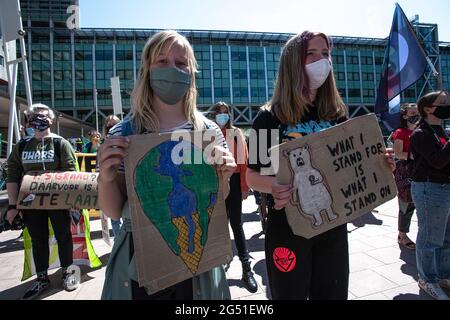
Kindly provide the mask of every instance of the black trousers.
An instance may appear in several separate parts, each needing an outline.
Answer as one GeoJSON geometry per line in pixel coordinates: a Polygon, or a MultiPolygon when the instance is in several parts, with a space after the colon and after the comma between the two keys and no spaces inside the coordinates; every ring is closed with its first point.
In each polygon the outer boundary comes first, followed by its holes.
{"type": "Polygon", "coordinates": [[[269,209],[267,229],[265,241],[266,263],[271,294],[273,299],[297,300],[346,300],[348,296],[349,270],[349,261],[347,231],[346,224],[342,225],[310,239],[304,238],[293,234],[288,224],[284,210],[269,209]]]}
{"type": "Polygon", "coordinates": [[[227,213],[234,236],[235,243],[240,261],[244,263],[249,261],[249,254],[247,249],[246,240],[243,228],[242,217],[242,196],[240,178],[240,173],[234,173],[230,179],[230,192],[228,196],[225,201],[227,213]]]}
{"type": "Polygon", "coordinates": [[[73,264],[73,246],[71,228],[71,219],[69,211],[65,210],[22,210],[25,227],[27,227],[31,237],[33,257],[37,273],[42,273],[47,271],[49,267],[49,236],[48,219],[50,219],[58,246],[58,251],[61,267],[66,268],[73,264]]]}
{"type": "Polygon", "coordinates": [[[398,199],[399,207],[398,226],[398,230],[399,232],[408,233],[410,228],[411,221],[413,213],[414,213],[415,207],[414,203],[410,203],[404,202],[399,198],[398,199]]]}

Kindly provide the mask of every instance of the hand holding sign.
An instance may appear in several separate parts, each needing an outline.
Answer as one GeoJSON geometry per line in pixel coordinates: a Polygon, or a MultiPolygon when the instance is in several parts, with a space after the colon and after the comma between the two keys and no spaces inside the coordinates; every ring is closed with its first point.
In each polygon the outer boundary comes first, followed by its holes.
{"type": "Polygon", "coordinates": [[[127,150],[129,143],[129,137],[113,136],[109,136],[105,141],[99,148],[97,152],[97,155],[99,163],[99,170],[101,173],[101,177],[102,181],[109,182],[114,181],[118,170],[123,160],[127,155],[127,150]]]}
{"type": "Polygon", "coordinates": [[[390,151],[385,150],[384,142],[378,124],[377,119],[373,114],[352,119],[329,129],[279,145],[271,150],[272,163],[279,161],[277,177],[277,183],[273,185],[273,193],[275,201],[275,209],[279,209],[286,205],[287,218],[294,234],[309,238],[351,221],[373,209],[396,196],[396,188],[391,170],[394,165],[390,151]],[[289,197],[289,187],[292,183],[293,189],[292,196],[289,197]]]}

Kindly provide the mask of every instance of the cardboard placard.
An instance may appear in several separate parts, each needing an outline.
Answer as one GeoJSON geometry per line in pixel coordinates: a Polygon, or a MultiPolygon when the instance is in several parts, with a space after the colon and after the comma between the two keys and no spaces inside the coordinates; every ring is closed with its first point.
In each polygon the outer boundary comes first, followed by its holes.
{"type": "Polygon", "coordinates": [[[139,286],[145,286],[149,293],[154,293],[232,260],[231,243],[220,177],[214,167],[203,161],[203,152],[208,153],[205,147],[209,142],[192,138],[203,133],[185,131],[183,142],[171,140],[172,134],[149,134],[129,137],[128,155],[125,159],[125,167],[128,199],[132,221],[133,238],[139,286]],[[191,164],[184,162],[180,164],[175,161],[173,155],[191,159],[191,164]]]}
{"type": "Polygon", "coordinates": [[[97,181],[98,173],[69,171],[65,172],[53,172],[47,171],[45,172],[31,172],[23,177],[18,199],[18,209],[46,209],[50,210],[69,209],[98,209],[98,188],[97,181]]]}
{"type": "Polygon", "coordinates": [[[75,154],[80,171],[85,172],[96,172],[97,156],[95,153],[75,153],[75,154]]]}
{"type": "Polygon", "coordinates": [[[109,230],[110,230],[108,220],[109,220],[107,216],[101,211],[100,212],[101,223],[102,231],[102,237],[105,242],[108,246],[112,246],[109,230]]]}
{"type": "Polygon", "coordinates": [[[284,143],[271,149],[271,156],[272,164],[279,160],[278,165],[277,181],[281,184],[291,184],[295,187],[290,201],[286,207],[286,212],[288,221],[294,234],[307,238],[315,236],[345,223],[350,222],[396,196],[397,190],[392,173],[384,158],[385,148],[384,141],[375,115],[372,114],[354,118],[329,129],[284,143]]]}
{"type": "MultiPolygon", "coordinates": [[[[96,172],[97,170],[97,157],[96,153],[75,153],[76,159],[77,159],[78,167],[82,172],[96,172]]],[[[89,212],[89,216],[92,218],[97,218],[101,217],[101,215],[100,210],[90,209],[89,212]]]]}

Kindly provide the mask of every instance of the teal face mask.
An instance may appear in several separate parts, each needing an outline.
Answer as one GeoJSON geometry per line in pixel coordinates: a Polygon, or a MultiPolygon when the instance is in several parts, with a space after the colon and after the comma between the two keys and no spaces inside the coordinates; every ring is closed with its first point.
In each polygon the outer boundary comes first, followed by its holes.
{"type": "Polygon", "coordinates": [[[35,134],[35,130],[33,128],[29,127],[25,129],[27,137],[28,136],[33,137],[35,134]]]}
{"type": "Polygon", "coordinates": [[[174,105],[180,101],[183,98],[190,86],[191,81],[191,77],[190,73],[183,71],[178,68],[174,67],[163,67],[161,68],[157,68],[150,71],[150,84],[155,94],[165,103],[169,105],[174,105]]]}
{"type": "Polygon", "coordinates": [[[216,123],[221,127],[227,124],[230,118],[228,114],[217,114],[215,118],[216,118],[216,123]]]}

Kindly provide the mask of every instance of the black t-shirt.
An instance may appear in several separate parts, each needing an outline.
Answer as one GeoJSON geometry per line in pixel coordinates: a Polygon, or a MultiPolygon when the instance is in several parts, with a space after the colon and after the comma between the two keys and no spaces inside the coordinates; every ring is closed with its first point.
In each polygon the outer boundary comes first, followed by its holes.
{"type": "Polygon", "coordinates": [[[249,155],[248,168],[261,173],[261,168],[270,168],[270,161],[268,157],[268,150],[272,147],[284,142],[324,130],[347,120],[346,116],[340,117],[334,120],[320,120],[317,113],[317,108],[313,106],[309,106],[308,111],[302,118],[300,122],[295,125],[282,124],[273,112],[262,109],[258,114],[253,124],[249,140],[249,155]],[[264,146],[263,142],[259,140],[266,140],[266,150],[261,150],[264,146]]]}
{"type": "Polygon", "coordinates": [[[431,126],[424,121],[422,121],[412,134],[410,140],[410,149],[414,159],[414,168],[412,180],[418,182],[450,183],[450,143],[448,143],[449,137],[441,126],[431,126]]]}

